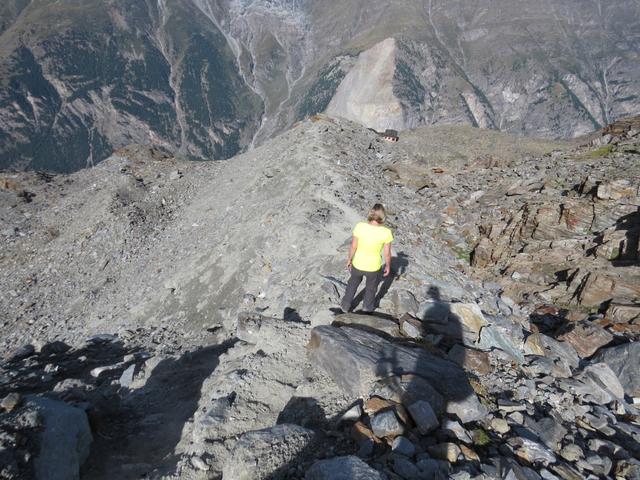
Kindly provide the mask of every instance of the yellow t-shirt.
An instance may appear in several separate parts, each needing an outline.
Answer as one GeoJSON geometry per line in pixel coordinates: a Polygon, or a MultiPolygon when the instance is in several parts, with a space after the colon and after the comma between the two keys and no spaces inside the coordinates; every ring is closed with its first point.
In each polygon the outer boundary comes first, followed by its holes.
{"type": "Polygon", "coordinates": [[[388,227],[372,225],[366,222],[359,222],[355,227],[353,231],[353,236],[356,237],[358,242],[356,251],[352,260],[352,265],[357,269],[362,271],[371,272],[378,271],[382,265],[382,251],[385,244],[392,242],[393,238],[391,230],[388,227]]]}

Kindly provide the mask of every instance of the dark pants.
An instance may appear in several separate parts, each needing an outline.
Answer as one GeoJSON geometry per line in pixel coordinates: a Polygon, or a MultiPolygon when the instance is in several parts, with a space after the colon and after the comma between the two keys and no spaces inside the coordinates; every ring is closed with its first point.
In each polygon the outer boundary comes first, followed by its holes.
{"type": "Polygon", "coordinates": [[[367,312],[371,312],[375,310],[375,298],[379,281],[381,270],[373,272],[367,272],[359,270],[352,266],[351,269],[351,273],[344,296],[341,303],[342,310],[346,312],[350,311],[352,307],[352,303],[358,287],[362,281],[363,277],[366,278],[363,307],[363,311],[367,312]]]}

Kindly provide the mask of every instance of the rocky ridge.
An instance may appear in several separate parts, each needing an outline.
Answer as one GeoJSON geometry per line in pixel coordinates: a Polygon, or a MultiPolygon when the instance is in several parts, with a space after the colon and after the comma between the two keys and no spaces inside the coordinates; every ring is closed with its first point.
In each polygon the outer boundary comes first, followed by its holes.
{"type": "MultiPolygon", "coordinates": [[[[440,204],[457,198],[443,165],[413,165],[411,172],[423,167],[430,184],[414,185],[421,177],[402,178],[400,166],[410,160],[401,144],[388,144],[368,130],[350,122],[319,116],[303,122],[274,141],[225,163],[187,163],[157,149],[129,147],[93,169],[69,175],[6,174],[2,181],[1,233],[7,248],[0,257],[2,298],[4,359],[0,376],[3,477],[28,478],[51,450],[52,425],[64,418],[81,433],[62,459],[74,470],[58,478],[271,478],[564,478],[637,478],[639,470],[638,371],[626,367],[638,361],[637,343],[627,330],[595,346],[588,335],[562,339],[540,327],[525,298],[514,296],[487,274],[472,278],[469,260],[455,247],[464,237],[455,229],[442,233],[429,225],[452,226],[440,204]],[[377,315],[334,314],[330,311],[342,294],[349,230],[372,203],[381,200],[387,205],[395,234],[393,276],[382,285],[377,315]]],[[[547,162],[560,169],[572,162],[557,153],[532,161],[537,145],[493,176],[503,181],[509,168],[547,162]]],[[[631,153],[625,150],[628,129],[617,153],[600,158],[605,186],[631,153]]],[[[482,180],[479,170],[466,177],[482,180]]],[[[60,433],[55,442],[71,441],[60,433]]]]}

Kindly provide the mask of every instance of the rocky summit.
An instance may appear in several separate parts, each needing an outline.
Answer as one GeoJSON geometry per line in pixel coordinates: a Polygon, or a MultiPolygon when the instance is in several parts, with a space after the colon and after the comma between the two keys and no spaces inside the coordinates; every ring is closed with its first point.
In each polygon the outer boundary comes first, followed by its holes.
{"type": "Polygon", "coordinates": [[[422,125],[461,124],[547,138],[576,138],[627,116],[639,114],[640,76],[640,6],[633,0],[592,1],[458,0],[344,0],[338,3],[324,0],[82,0],[3,0],[0,5],[0,168],[70,172],[99,163],[119,148],[133,143],[159,145],[182,157],[200,159],[227,159],[288,129],[297,121],[321,112],[350,119],[376,129],[411,129],[422,125]]]}
{"type": "Polygon", "coordinates": [[[460,126],[423,127],[402,134],[396,144],[351,121],[317,114],[251,151],[222,162],[189,162],[160,146],[127,146],[95,167],[70,174],[4,172],[0,178],[0,322],[0,478],[13,479],[410,479],[640,479],[640,354],[639,343],[640,121],[632,117],[574,141],[524,140],[503,133],[460,126]],[[385,203],[394,235],[392,273],[380,284],[375,315],[336,311],[348,273],[345,266],[352,228],[376,201],[385,203]]]}

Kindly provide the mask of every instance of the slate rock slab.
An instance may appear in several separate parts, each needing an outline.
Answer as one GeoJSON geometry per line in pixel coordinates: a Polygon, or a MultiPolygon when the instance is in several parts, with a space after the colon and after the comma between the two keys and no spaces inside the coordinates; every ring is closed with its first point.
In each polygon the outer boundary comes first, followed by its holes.
{"type": "Polygon", "coordinates": [[[374,334],[349,327],[321,326],[313,328],[308,346],[308,355],[311,362],[326,371],[345,392],[352,397],[367,397],[379,379],[410,374],[420,377],[428,382],[444,399],[447,412],[457,415],[463,423],[481,419],[486,415],[487,410],[479,401],[469,382],[463,369],[451,361],[439,357],[423,349],[393,343],[374,334]]]}

